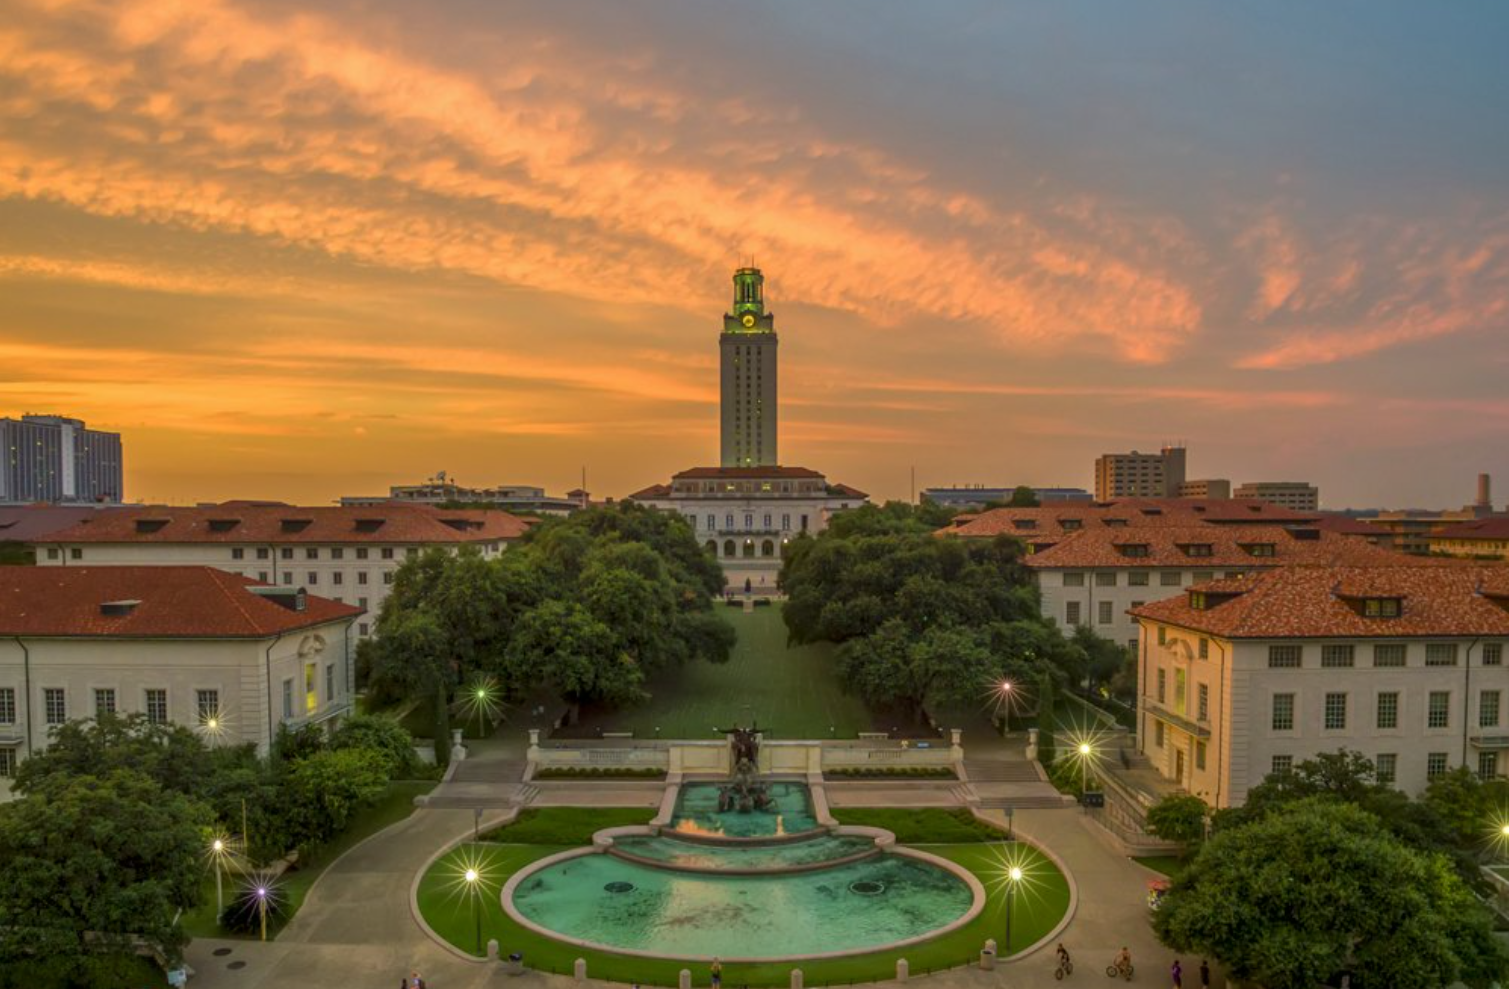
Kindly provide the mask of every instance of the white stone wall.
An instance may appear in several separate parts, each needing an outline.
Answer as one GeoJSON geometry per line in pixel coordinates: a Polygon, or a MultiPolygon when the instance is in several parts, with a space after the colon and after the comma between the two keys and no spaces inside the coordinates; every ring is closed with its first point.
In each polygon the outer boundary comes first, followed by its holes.
{"type": "Polygon", "coordinates": [[[196,708],[198,690],[218,690],[222,733],[204,735],[211,743],[238,744],[251,741],[264,751],[269,737],[269,710],[274,732],[279,721],[294,725],[340,718],[350,709],[354,637],[348,635],[348,622],[340,621],[263,640],[32,638],[0,638],[0,688],[13,688],[16,698],[16,720],[0,724],[0,747],[14,749],[18,763],[30,748],[39,751],[47,745],[45,693],[50,687],[64,690],[67,721],[96,715],[96,689],[113,689],[117,713],[145,712],[147,689],[167,689],[168,720],[203,730],[196,708]],[[292,714],[284,716],[281,684],[292,680],[292,714]],[[314,667],[312,698],[303,691],[307,666],[314,667]],[[326,666],[334,667],[328,682],[326,666]],[[30,685],[28,710],[28,664],[30,685]]]}
{"type": "Polygon", "coordinates": [[[1239,571],[1220,567],[1202,568],[1125,568],[1110,567],[1097,569],[1034,569],[1041,593],[1041,608],[1043,616],[1052,620],[1062,629],[1071,631],[1074,624],[1088,625],[1100,635],[1121,645],[1134,648],[1138,637],[1138,623],[1126,613],[1132,607],[1177,596],[1192,584],[1222,577],[1239,571]],[[1178,576],[1178,585],[1164,585],[1164,573],[1178,576]],[[1132,584],[1136,572],[1146,576],[1147,584],[1132,584]],[[1071,603],[1078,604],[1078,621],[1071,619],[1071,603]],[[1079,575],[1082,586],[1070,586],[1071,575],[1079,575]]]}
{"type": "MultiPolygon", "coordinates": [[[[1509,736],[1509,668],[1483,665],[1483,642],[1466,638],[1255,641],[1206,638],[1206,658],[1200,658],[1200,634],[1164,625],[1163,644],[1158,643],[1158,624],[1149,622],[1139,665],[1140,726],[1139,747],[1166,778],[1176,779],[1176,751],[1185,750],[1185,788],[1225,807],[1243,802],[1248,791],[1272,772],[1274,756],[1289,756],[1294,763],[1345,747],[1375,760],[1381,753],[1396,757],[1395,785],[1414,795],[1423,791],[1428,781],[1428,761],[1431,753],[1444,754],[1447,769],[1465,765],[1477,773],[1479,751],[1495,751],[1485,739],[1509,736]],[[1158,671],[1165,676],[1165,710],[1177,712],[1178,672],[1185,674],[1185,717],[1210,730],[1205,771],[1195,768],[1193,735],[1167,725],[1163,747],[1156,746],[1154,720],[1146,711],[1157,703],[1158,671]],[[1269,669],[1269,646],[1291,644],[1302,646],[1302,667],[1269,669]],[[1373,646],[1380,642],[1405,644],[1405,667],[1374,667],[1373,646]],[[1425,666],[1427,643],[1457,643],[1457,666],[1425,666]],[[1293,729],[1273,730],[1274,696],[1294,694],[1293,729]],[[1346,727],[1325,728],[1325,704],[1328,693],[1346,696],[1346,727]],[[1353,667],[1322,668],[1323,645],[1352,645],[1353,667]],[[1378,698],[1382,693],[1398,693],[1397,727],[1378,728],[1378,698]],[[1448,695],[1446,728],[1428,727],[1429,695],[1436,691],[1448,695]],[[1481,702],[1485,690],[1499,692],[1497,720],[1483,725],[1481,702]],[[1211,690],[1208,720],[1198,721],[1197,689],[1202,682],[1211,690]]],[[[1496,773],[1509,771],[1509,763],[1501,752],[1496,758],[1496,773]]]]}

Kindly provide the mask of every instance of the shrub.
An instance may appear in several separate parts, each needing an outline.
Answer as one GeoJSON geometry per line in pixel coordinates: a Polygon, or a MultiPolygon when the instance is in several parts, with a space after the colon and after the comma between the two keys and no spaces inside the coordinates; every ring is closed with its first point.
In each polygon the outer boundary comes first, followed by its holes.
{"type": "MultiPolygon", "coordinates": [[[[253,888],[248,886],[237,893],[226,905],[220,916],[220,924],[223,930],[233,934],[254,935],[261,933],[261,915],[258,898],[253,888]]],[[[269,928],[286,913],[286,896],[269,896],[266,905],[266,917],[269,928]]]]}
{"type": "Polygon", "coordinates": [[[330,741],[330,750],[365,749],[378,754],[384,760],[389,778],[405,777],[413,770],[416,760],[412,736],[395,718],[379,714],[358,714],[347,719],[336,731],[330,741]]]}

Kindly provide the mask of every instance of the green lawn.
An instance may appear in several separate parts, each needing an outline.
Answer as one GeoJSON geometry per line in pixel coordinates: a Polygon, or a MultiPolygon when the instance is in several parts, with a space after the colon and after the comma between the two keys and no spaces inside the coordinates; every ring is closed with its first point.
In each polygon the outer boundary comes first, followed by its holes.
{"type": "MultiPolygon", "coordinates": [[[[364,839],[409,816],[414,810],[413,801],[416,796],[428,793],[437,785],[436,781],[394,781],[379,803],[358,813],[350,826],[339,837],[300,861],[298,867],[285,873],[276,886],[284,904],[282,915],[278,921],[269,920],[268,935],[272,940],[297,912],[310,888],[327,867],[346,851],[364,839]]],[[[206,874],[202,905],[180,917],[180,924],[191,937],[217,938],[238,936],[222,930],[218,924],[214,875],[212,871],[206,874]]],[[[242,881],[232,873],[224,876],[225,901],[229,904],[242,881]]]]}
{"type": "Polygon", "coordinates": [[[650,808],[576,807],[524,808],[511,823],[485,833],[482,837],[485,842],[521,845],[551,845],[568,847],[589,844],[595,831],[605,828],[649,823],[658,811],[650,808]]]}
{"type": "MultiPolygon", "coordinates": [[[[462,894],[457,877],[464,866],[478,864],[490,884],[490,894],[476,902],[482,920],[482,943],[496,937],[503,953],[521,951],[529,968],[568,974],[576,957],[587,959],[589,978],[650,985],[675,985],[681,968],[691,968],[697,986],[708,983],[704,964],[639,958],[584,949],[542,937],[516,925],[503,912],[496,892],[513,872],[538,859],[578,845],[483,844],[464,845],[438,860],[422,879],[418,893],[419,907],[430,926],[461,950],[476,952],[475,905],[462,894]]],[[[954,932],[925,943],[848,958],[801,963],[808,987],[893,978],[897,958],[906,956],[915,975],[974,962],[986,938],[1000,938],[1004,930],[1005,901],[1002,885],[1007,849],[1014,849],[1011,861],[1022,866],[1028,877],[1013,899],[1011,949],[1019,951],[1048,933],[1066,913],[1069,896],[1067,882],[1054,865],[1031,847],[995,841],[971,841],[954,844],[920,844],[915,846],[960,864],[978,875],[988,891],[987,905],[978,918],[954,932]]],[[[724,983],[737,986],[783,986],[789,984],[791,963],[725,964],[724,983]]]]}
{"type": "Polygon", "coordinates": [[[837,808],[832,812],[840,824],[876,827],[892,831],[900,844],[937,843],[960,843],[994,841],[1002,838],[1002,832],[973,816],[968,810],[961,808],[837,808]]]}
{"type": "Polygon", "coordinates": [[[671,671],[649,684],[652,700],[634,708],[614,710],[584,710],[581,722],[556,736],[590,737],[599,729],[606,731],[633,731],[638,738],[662,738],[714,739],[716,729],[756,719],[771,739],[851,737],[872,727],[872,715],[861,700],[844,692],[836,676],[832,645],[825,643],[788,648],[779,607],[758,608],[750,614],[718,604],[715,609],[737,629],[738,640],[730,660],[723,665],[699,661],[671,671]]]}

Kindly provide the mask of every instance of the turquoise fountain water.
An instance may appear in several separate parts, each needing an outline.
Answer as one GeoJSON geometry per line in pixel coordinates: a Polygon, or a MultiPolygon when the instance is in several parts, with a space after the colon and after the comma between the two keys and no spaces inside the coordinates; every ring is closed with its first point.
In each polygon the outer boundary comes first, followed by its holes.
{"type": "Polygon", "coordinates": [[[718,811],[718,784],[688,784],[681,788],[670,825],[656,834],[612,834],[604,855],[586,849],[550,860],[516,877],[504,894],[519,919],[540,931],[608,950],[688,959],[765,960],[863,952],[928,937],[975,915],[984,893],[943,861],[917,853],[882,849],[875,839],[885,833],[837,834],[819,824],[804,783],[766,783],[775,806],[762,812],[718,811]]]}

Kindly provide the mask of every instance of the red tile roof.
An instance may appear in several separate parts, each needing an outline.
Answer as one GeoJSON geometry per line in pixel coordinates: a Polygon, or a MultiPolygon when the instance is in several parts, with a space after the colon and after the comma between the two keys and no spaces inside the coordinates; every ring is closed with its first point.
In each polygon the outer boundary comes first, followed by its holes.
{"type": "Polygon", "coordinates": [[[1379,528],[1351,516],[1341,515],[1321,514],[1310,524],[1317,528],[1343,535],[1377,538],[1389,535],[1379,528]]]}
{"type": "Polygon", "coordinates": [[[834,493],[851,498],[868,499],[868,494],[847,484],[835,483],[830,486],[834,493]]]}
{"type": "Polygon", "coordinates": [[[1509,515],[1498,515],[1451,525],[1440,529],[1430,534],[1431,539],[1476,540],[1502,540],[1509,539],[1509,515]]]}
{"type": "Polygon", "coordinates": [[[690,479],[742,479],[757,480],[777,478],[800,479],[823,479],[824,475],[811,469],[800,467],[768,466],[764,467],[699,467],[686,470],[673,475],[673,480],[690,479]]]}
{"type": "Polygon", "coordinates": [[[486,542],[519,538],[529,528],[525,522],[510,513],[493,510],[447,510],[424,505],[385,504],[368,506],[296,507],[232,503],[210,507],[146,507],[111,510],[47,537],[47,543],[219,543],[223,544],[336,543],[440,544],[486,542]]]}
{"type": "Polygon", "coordinates": [[[1320,563],[1382,566],[1420,564],[1420,558],[1378,547],[1361,540],[1310,527],[1246,526],[1198,524],[1194,525],[1146,525],[1122,528],[1090,528],[1071,534],[1023,559],[1032,569],[1111,568],[1221,568],[1228,569],[1269,568],[1289,563],[1320,563]],[[1259,555],[1270,547],[1272,555],[1259,555]]]}
{"type": "Polygon", "coordinates": [[[628,500],[667,499],[672,493],[671,486],[664,484],[655,484],[627,496],[628,500]]]}
{"type": "Polygon", "coordinates": [[[21,506],[0,506],[0,542],[27,542],[44,538],[54,533],[71,527],[80,522],[118,509],[37,504],[21,506]]]}
{"type": "Polygon", "coordinates": [[[1287,566],[1233,580],[1213,582],[1189,590],[1207,594],[1208,607],[1200,611],[1191,606],[1190,592],[1129,610],[1131,615],[1225,638],[1378,638],[1432,636],[1509,636],[1509,566],[1441,563],[1434,565],[1417,563],[1411,566],[1361,567],[1306,565],[1287,566]],[[1400,617],[1364,617],[1361,602],[1362,598],[1400,598],[1400,617]],[[1211,601],[1210,594],[1233,594],[1227,600],[1211,601]]]}
{"type": "Polygon", "coordinates": [[[1036,507],[1003,507],[953,520],[954,524],[943,532],[968,537],[990,537],[1001,534],[1021,535],[1031,531],[1036,539],[1062,536],[1073,530],[1064,528],[1064,520],[1078,521],[1083,529],[1120,524],[1125,527],[1248,524],[1300,524],[1314,519],[1317,513],[1300,513],[1259,501],[1235,499],[1126,498],[1107,502],[1048,502],[1036,507]]]}
{"type": "Polygon", "coordinates": [[[305,596],[305,611],[294,611],[247,589],[267,585],[212,567],[183,566],[36,567],[0,566],[0,636],[46,636],[267,638],[286,632],[356,617],[363,609],[313,596],[305,596]],[[100,607],[108,602],[139,602],[122,615],[104,615],[100,607]]]}

